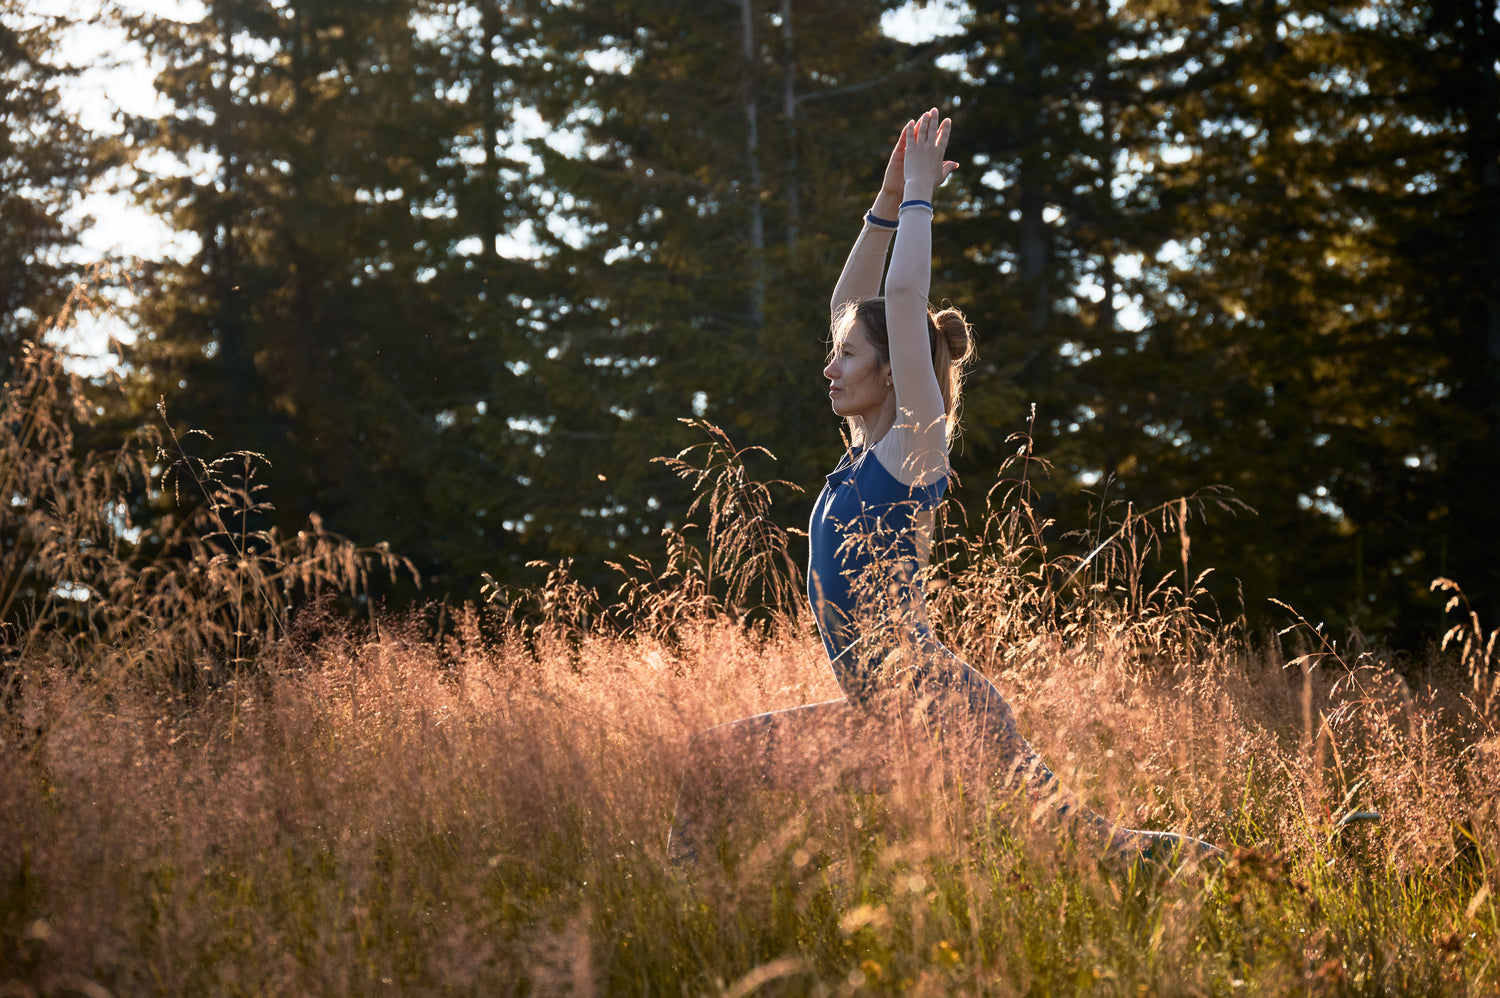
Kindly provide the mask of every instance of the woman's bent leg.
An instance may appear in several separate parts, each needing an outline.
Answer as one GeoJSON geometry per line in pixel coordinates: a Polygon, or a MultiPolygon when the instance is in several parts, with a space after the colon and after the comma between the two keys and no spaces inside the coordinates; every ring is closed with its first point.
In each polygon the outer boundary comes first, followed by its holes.
{"type": "Polygon", "coordinates": [[[1081,798],[1062,783],[1021,733],[1011,706],[990,680],[942,646],[934,643],[923,649],[922,664],[913,671],[911,689],[921,707],[921,719],[932,736],[950,744],[957,774],[969,781],[984,783],[1003,790],[1022,789],[1033,804],[1044,803],[1068,822],[1103,820],[1083,805],[1081,798]]]}
{"type": "Polygon", "coordinates": [[[668,856],[679,863],[700,857],[731,816],[732,807],[739,795],[760,790],[791,790],[809,794],[834,785],[843,786],[873,784],[877,749],[867,734],[868,718],[841,699],[756,715],[710,728],[694,736],[690,743],[668,843],[668,856]]]}
{"type": "Polygon", "coordinates": [[[1042,805],[1071,831],[1101,840],[1110,851],[1156,860],[1201,859],[1222,854],[1216,847],[1197,839],[1166,832],[1137,831],[1116,825],[1086,806],[1080,796],[1063,784],[1020,733],[1011,707],[993,683],[936,641],[924,646],[911,686],[924,707],[922,718],[932,732],[955,744],[962,776],[992,783],[1003,789],[1022,788],[1033,805],[1042,805]]]}

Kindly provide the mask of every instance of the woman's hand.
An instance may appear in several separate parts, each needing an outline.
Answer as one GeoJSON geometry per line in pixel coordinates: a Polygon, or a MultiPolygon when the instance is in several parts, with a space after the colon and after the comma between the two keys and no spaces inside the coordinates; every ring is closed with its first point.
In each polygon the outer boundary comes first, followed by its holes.
{"type": "Polygon", "coordinates": [[[903,194],[905,178],[904,169],[904,154],[908,133],[916,123],[909,121],[903,128],[890,155],[880,190],[871,209],[876,217],[895,221],[903,194]]]}
{"type": "Polygon", "coordinates": [[[904,155],[908,133],[915,126],[915,121],[908,121],[899,135],[889,159],[885,172],[880,193],[896,197],[898,201],[903,191],[905,178],[904,169],[904,155]]]}
{"type": "MultiPolygon", "coordinates": [[[[903,196],[930,200],[932,193],[959,164],[943,159],[951,130],[951,119],[939,119],[939,112],[934,108],[924,113],[918,120],[907,125],[897,146],[903,174],[903,196]]],[[[890,179],[890,166],[887,167],[887,184],[890,179]]],[[[897,154],[893,153],[892,164],[897,162],[897,154]]]]}

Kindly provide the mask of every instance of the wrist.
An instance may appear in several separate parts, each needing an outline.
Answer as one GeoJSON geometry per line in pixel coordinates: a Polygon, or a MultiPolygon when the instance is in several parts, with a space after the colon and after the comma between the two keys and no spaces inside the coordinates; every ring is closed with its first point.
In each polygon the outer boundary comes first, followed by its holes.
{"type": "Polygon", "coordinates": [[[905,181],[902,195],[897,202],[915,199],[932,202],[936,184],[920,178],[913,178],[905,181]]]}
{"type": "Polygon", "coordinates": [[[870,211],[874,215],[886,218],[895,218],[900,204],[903,199],[901,191],[889,191],[883,188],[875,199],[870,211]]]}

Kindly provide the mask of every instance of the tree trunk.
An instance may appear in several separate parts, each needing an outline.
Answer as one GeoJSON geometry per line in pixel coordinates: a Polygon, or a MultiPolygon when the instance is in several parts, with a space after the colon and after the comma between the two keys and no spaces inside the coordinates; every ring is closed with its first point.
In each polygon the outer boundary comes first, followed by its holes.
{"type": "Polygon", "coordinates": [[[782,33],[784,46],[783,87],[783,112],[787,128],[786,241],[789,255],[794,257],[798,246],[800,218],[800,185],[795,83],[794,35],[792,23],[792,0],[781,0],[782,33]]]}
{"type": "Polygon", "coordinates": [[[1042,96],[1045,85],[1041,64],[1041,28],[1034,0],[1027,0],[1021,4],[1020,21],[1024,33],[1023,58],[1031,78],[1027,81],[1032,91],[1025,99],[1033,104],[1032,115],[1021,137],[1022,146],[1018,177],[1018,209],[1020,213],[1018,241],[1019,274],[1030,295],[1027,319],[1033,335],[1040,335],[1047,325],[1052,309],[1050,282],[1050,241],[1043,213],[1046,207],[1044,194],[1046,169],[1041,157],[1042,145],[1047,132],[1042,96]]]}
{"type": "Polygon", "coordinates": [[[1110,189],[1109,202],[1110,217],[1101,226],[1103,266],[1100,281],[1105,291],[1100,311],[1100,329],[1109,345],[1113,347],[1114,334],[1119,331],[1118,310],[1115,303],[1117,293],[1123,290],[1116,264],[1119,213],[1118,203],[1112,194],[1119,156],[1119,144],[1115,137],[1115,125],[1118,108],[1107,81],[1099,98],[1102,155],[1101,168],[1110,189]]]}
{"type": "Polygon", "coordinates": [[[222,76],[211,97],[224,196],[218,200],[218,210],[203,244],[214,292],[213,323],[218,350],[217,361],[224,373],[225,398],[219,400],[219,416],[223,425],[214,429],[222,433],[237,420],[252,419],[251,396],[254,379],[252,351],[245,341],[248,335],[241,294],[237,244],[241,196],[245,188],[243,177],[246,162],[238,147],[236,124],[239,116],[234,95],[237,61],[234,49],[237,25],[233,16],[234,4],[222,6],[217,19],[222,42],[222,76]]]}
{"type": "Polygon", "coordinates": [[[492,3],[480,3],[482,50],[480,57],[479,88],[481,141],[484,145],[484,169],[482,202],[484,215],[480,221],[484,243],[483,258],[490,266],[499,262],[498,240],[503,231],[503,209],[500,203],[501,178],[498,148],[501,132],[501,117],[497,107],[499,80],[493,52],[502,34],[500,5],[492,3]]]}
{"type": "Polygon", "coordinates": [[[1483,298],[1486,328],[1486,358],[1490,444],[1493,456],[1500,461],[1500,82],[1494,68],[1500,56],[1500,25],[1497,21],[1497,0],[1474,0],[1476,58],[1471,64],[1478,69],[1475,113],[1470,117],[1471,155],[1476,173],[1477,219],[1489,218],[1482,237],[1487,242],[1486,265],[1483,277],[1483,298]]]}
{"type": "Polygon", "coordinates": [[[762,201],[762,180],[759,159],[759,141],[757,100],[759,57],[754,28],[753,0],[740,0],[742,19],[742,53],[744,61],[743,76],[743,96],[746,119],[746,162],[747,172],[746,195],[750,213],[751,325],[756,330],[763,328],[766,291],[764,253],[765,241],[764,208],[762,201]]]}

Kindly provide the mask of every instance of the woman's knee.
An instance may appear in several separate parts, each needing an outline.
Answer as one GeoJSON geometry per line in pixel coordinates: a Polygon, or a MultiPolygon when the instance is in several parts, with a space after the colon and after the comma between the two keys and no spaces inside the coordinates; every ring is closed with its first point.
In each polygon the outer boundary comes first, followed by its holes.
{"type": "Polygon", "coordinates": [[[690,738],[686,753],[689,766],[718,768],[722,764],[722,760],[731,755],[736,737],[732,723],[718,725],[697,732],[690,738]]]}

